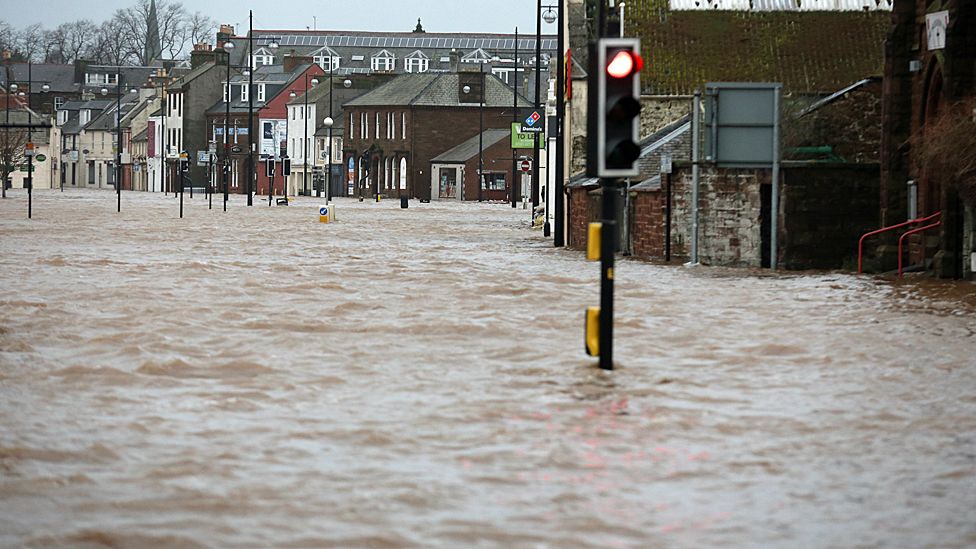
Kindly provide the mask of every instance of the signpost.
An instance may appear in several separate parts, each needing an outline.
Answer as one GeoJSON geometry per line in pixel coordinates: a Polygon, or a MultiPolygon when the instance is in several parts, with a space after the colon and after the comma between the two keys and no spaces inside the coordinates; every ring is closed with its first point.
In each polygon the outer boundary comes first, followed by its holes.
{"type": "Polygon", "coordinates": [[[531,163],[527,158],[520,163],[520,168],[522,172],[527,173],[530,171],[531,167],[531,163]]]}

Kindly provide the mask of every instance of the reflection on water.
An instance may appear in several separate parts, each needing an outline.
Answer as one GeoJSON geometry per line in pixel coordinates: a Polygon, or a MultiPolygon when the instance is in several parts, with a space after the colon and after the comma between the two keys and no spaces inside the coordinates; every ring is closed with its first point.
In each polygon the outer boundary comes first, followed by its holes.
{"type": "Polygon", "coordinates": [[[973,284],[911,279],[895,282],[835,273],[789,273],[658,266],[625,259],[617,265],[616,372],[601,372],[582,351],[582,310],[599,302],[598,268],[576,252],[553,249],[525,226],[528,213],[501,205],[363,203],[339,200],[337,224],[319,224],[313,198],[288,207],[244,207],[236,196],[226,214],[196,196],[180,221],[177,201],[158,194],[124,194],[121,215],[110,192],[35,192],[34,220],[25,220],[23,198],[16,190],[0,207],[0,546],[284,546],[540,546],[544,547],[759,546],[964,546],[976,544],[976,303],[973,284]]]}

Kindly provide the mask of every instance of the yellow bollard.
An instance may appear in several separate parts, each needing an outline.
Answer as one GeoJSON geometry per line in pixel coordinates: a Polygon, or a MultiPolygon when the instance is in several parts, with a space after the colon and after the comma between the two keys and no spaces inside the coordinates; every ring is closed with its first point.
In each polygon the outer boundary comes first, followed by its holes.
{"type": "Polygon", "coordinates": [[[334,214],[332,210],[333,205],[330,204],[326,205],[320,205],[319,210],[320,223],[328,223],[334,219],[334,214]]]}
{"type": "Polygon", "coordinates": [[[585,347],[586,353],[590,356],[599,356],[599,329],[600,307],[587,307],[585,317],[585,347]]]}
{"type": "Polygon", "coordinates": [[[601,258],[601,249],[602,223],[598,222],[591,222],[588,226],[587,255],[587,259],[591,261],[599,261],[601,258]]]}

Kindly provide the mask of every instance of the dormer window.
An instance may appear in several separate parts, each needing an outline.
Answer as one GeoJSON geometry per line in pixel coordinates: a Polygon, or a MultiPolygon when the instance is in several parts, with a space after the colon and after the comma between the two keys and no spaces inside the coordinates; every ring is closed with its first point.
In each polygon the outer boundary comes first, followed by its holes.
{"type": "Polygon", "coordinates": [[[324,71],[329,72],[338,70],[339,66],[340,58],[337,52],[326,46],[312,53],[314,63],[320,66],[324,71]]]}
{"type": "Polygon", "coordinates": [[[395,56],[389,51],[384,49],[372,57],[371,62],[371,67],[373,71],[384,72],[392,72],[395,67],[395,56]]]}
{"type": "Polygon", "coordinates": [[[101,85],[117,85],[118,81],[118,74],[112,74],[86,73],[85,80],[86,85],[90,85],[94,86],[101,85]]]}
{"type": "Polygon", "coordinates": [[[58,113],[58,120],[57,122],[59,126],[60,126],[64,125],[67,121],[68,117],[68,113],[69,114],[67,110],[59,110],[58,113]]]}
{"type": "Polygon", "coordinates": [[[264,65],[272,65],[274,61],[274,54],[268,49],[262,47],[255,51],[252,57],[252,68],[264,65]]]}
{"type": "Polygon", "coordinates": [[[91,113],[90,109],[82,109],[79,114],[79,124],[83,126],[90,122],[91,118],[91,113]]]}
{"type": "Polygon", "coordinates": [[[241,86],[241,101],[244,102],[248,101],[249,93],[249,85],[245,84],[241,86]]]}
{"type": "Polygon", "coordinates": [[[266,84],[258,84],[257,91],[257,101],[262,102],[266,100],[266,84]]]}
{"type": "Polygon", "coordinates": [[[462,63],[478,63],[476,64],[486,63],[491,60],[492,56],[483,49],[479,48],[460,58],[462,63]]]}
{"type": "Polygon", "coordinates": [[[429,57],[420,50],[416,50],[410,54],[405,59],[405,71],[408,73],[423,73],[428,71],[430,61],[429,57]]]}

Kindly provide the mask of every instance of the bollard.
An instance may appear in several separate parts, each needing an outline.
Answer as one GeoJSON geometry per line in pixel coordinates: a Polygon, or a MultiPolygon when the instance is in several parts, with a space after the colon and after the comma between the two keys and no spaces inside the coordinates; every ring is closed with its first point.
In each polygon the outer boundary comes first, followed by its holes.
{"type": "Polygon", "coordinates": [[[406,196],[401,196],[400,199],[400,206],[403,210],[408,208],[408,197],[406,196]]]}
{"type": "Polygon", "coordinates": [[[335,204],[331,203],[319,206],[319,215],[320,223],[328,223],[336,221],[335,208],[335,204]]]}

